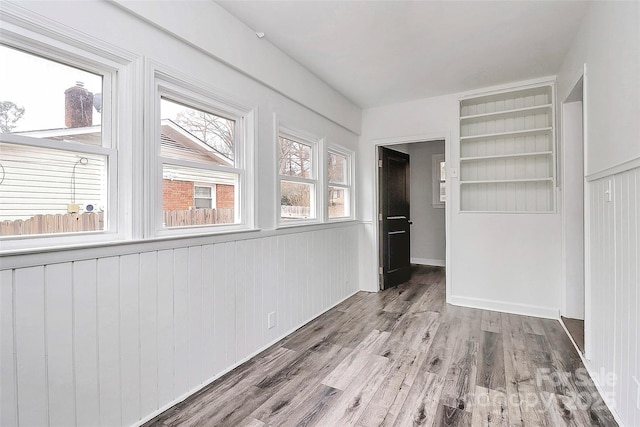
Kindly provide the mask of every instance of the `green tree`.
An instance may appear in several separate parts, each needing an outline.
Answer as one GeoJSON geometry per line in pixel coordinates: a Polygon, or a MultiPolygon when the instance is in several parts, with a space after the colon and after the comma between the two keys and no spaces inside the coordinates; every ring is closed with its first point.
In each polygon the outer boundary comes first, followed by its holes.
{"type": "Polygon", "coordinates": [[[0,131],[3,133],[9,133],[16,127],[16,123],[22,118],[25,112],[25,107],[20,107],[13,102],[9,101],[0,101],[0,131]]]}

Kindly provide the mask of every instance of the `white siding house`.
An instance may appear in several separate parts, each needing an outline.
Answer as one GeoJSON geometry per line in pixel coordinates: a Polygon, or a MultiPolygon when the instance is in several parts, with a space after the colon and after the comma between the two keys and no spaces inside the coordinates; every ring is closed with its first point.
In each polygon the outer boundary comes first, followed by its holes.
{"type": "MultiPolygon", "coordinates": [[[[66,214],[70,204],[78,204],[81,212],[86,211],[89,204],[93,212],[103,210],[106,205],[105,177],[107,165],[105,157],[95,154],[80,154],[69,151],[30,146],[0,143],[0,221],[26,219],[38,215],[66,214]]],[[[231,165],[230,160],[169,119],[163,119],[161,125],[161,149],[164,156],[192,161],[204,161],[221,165],[231,165]]],[[[16,135],[35,138],[44,138],[55,141],[65,141],[97,146],[101,145],[101,126],[95,126],[16,133],[16,135]]],[[[177,166],[168,166],[163,172],[163,177],[169,180],[190,181],[214,185],[218,184],[235,185],[234,179],[225,173],[204,173],[194,170],[177,166]]]]}

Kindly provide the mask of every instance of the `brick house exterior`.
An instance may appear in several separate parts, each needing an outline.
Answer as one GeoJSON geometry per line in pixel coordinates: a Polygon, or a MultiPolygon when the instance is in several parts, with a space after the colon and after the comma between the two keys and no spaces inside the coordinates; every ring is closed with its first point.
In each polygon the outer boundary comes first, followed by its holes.
{"type": "MultiPolygon", "coordinates": [[[[186,210],[191,209],[195,206],[194,197],[194,190],[195,184],[189,181],[173,180],[163,179],[163,210],[167,211],[172,210],[186,210]]],[[[234,209],[234,188],[232,185],[220,184],[215,184],[215,198],[216,202],[213,208],[220,209],[234,209]]]]}

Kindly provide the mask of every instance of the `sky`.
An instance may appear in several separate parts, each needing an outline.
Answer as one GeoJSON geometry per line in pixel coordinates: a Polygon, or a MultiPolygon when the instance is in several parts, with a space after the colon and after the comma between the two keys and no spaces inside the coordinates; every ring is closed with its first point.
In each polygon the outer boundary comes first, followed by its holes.
{"type": "MultiPolygon", "coordinates": [[[[0,101],[11,101],[21,107],[25,107],[25,114],[17,123],[13,132],[64,128],[64,91],[75,85],[77,80],[83,82],[86,89],[95,94],[102,92],[102,77],[94,74],[64,65],[0,45],[0,101]]],[[[102,115],[93,109],[93,125],[100,124],[102,115]]]]}

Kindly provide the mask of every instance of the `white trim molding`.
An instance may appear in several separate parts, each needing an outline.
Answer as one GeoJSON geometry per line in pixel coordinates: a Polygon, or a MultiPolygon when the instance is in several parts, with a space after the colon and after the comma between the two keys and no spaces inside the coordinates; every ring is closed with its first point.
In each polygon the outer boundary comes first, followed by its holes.
{"type": "Polygon", "coordinates": [[[437,259],[417,258],[413,258],[413,256],[410,260],[411,264],[414,264],[430,266],[444,267],[446,266],[446,262],[445,260],[437,259]]]}
{"type": "Polygon", "coordinates": [[[559,307],[547,307],[492,300],[451,295],[447,302],[453,305],[494,311],[542,318],[559,319],[560,311],[559,307]]]}

